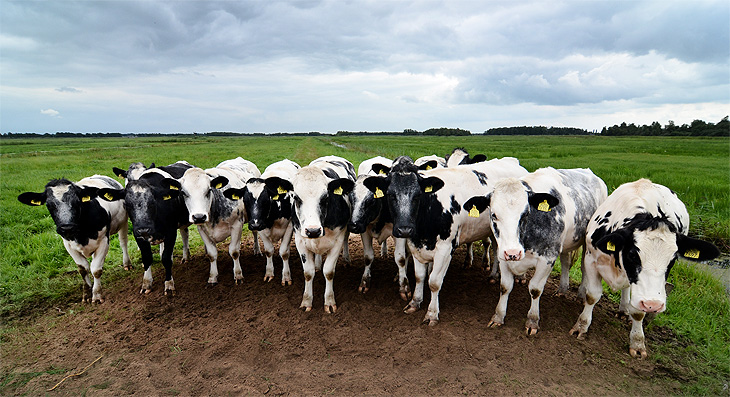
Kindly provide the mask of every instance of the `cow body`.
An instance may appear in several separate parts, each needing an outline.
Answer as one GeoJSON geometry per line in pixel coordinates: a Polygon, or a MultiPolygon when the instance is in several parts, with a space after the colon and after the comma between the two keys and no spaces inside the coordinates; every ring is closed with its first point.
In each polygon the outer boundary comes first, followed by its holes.
{"type": "MultiPolygon", "coordinates": [[[[385,257],[387,253],[387,239],[392,236],[392,230],[393,224],[389,209],[381,194],[374,194],[364,184],[365,179],[371,176],[385,177],[390,170],[393,161],[383,157],[378,157],[364,161],[358,168],[358,177],[350,196],[352,204],[352,216],[347,228],[350,232],[360,234],[363,244],[365,267],[358,291],[365,293],[369,290],[371,279],[371,267],[374,260],[373,241],[381,247],[381,256],[385,257]]],[[[398,278],[400,295],[406,301],[410,296],[410,286],[406,274],[407,255],[406,240],[402,238],[395,238],[395,261],[398,268],[398,278]]]]}
{"type": "Polygon", "coordinates": [[[83,179],[76,183],[63,179],[57,179],[49,182],[42,193],[25,192],[17,197],[20,202],[34,206],[46,205],[56,225],[57,232],[62,238],[64,247],[77,265],[84,284],[82,302],[103,302],[100,279],[105,258],[109,249],[109,240],[111,235],[118,233],[123,256],[123,267],[128,270],[131,264],[128,252],[128,231],[127,214],[122,202],[112,203],[98,199],[98,189],[123,187],[111,178],[99,174],[83,179]],[[91,265],[86,259],[92,257],[91,265]],[[89,277],[90,272],[93,278],[93,284],[89,277]]]}
{"type": "Polygon", "coordinates": [[[348,233],[347,228],[351,211],[349,193],[353,187],[355,179],[355,170],[351,163],[343,158],[335,156],[326,156],[312,161],[309,165],[298,170],[288,188],[293,192],[294,208],[292,219],[296,246],[301,258],[305,280],[305,289],[300,307],[308,311],[312,309],[313,293],[313,279],[315,271],[315,256],[326,256],[322,269],[326,283],[324,303],[326,313],[337,311],[333,288],[333,282],[336,263],[343,246],[347,244],[348,233]]]}
{"type": "MultiPolygon", "coordinates": [[[[218,257],[217,243],[221,242],[230,237],[229,252],[233,261],[233,273],[236,284],[242,282],[243,277],[240,261],[240,244],[243,225],[246,221],[245,204],[239,200],[232,201],[226,198],[220,188],[235,188],[242,189],[250,178],[258,178],[262,174],[252,162],[239,158],[221,162],[218,166],[204,170],[199,168],[192,168],[186,171],[180,181],[185,204],[189,214],[189,222],[196,224],[210,261],[209,284],[217,284],[218,278],[217,255],[218,257]]],[[[254,231],[254,253],[260,254],[258,243],[257,232],[254,231]]]]}
{"type": "Polygon", "coordinates": [[[606,184],[588,169],[555,169],[548,166],[520,178],[507,178],[497,182],[491,195],[475,198],[465,203],[465,210],[485,210],[488,206],[490,211],[486,215],[491,218],[491,227],[497,242],[499,263],[501,275],[501,296],[494,315],[489,323],[490,327],[501,326],[504,322],[509,295],[514,285],[514,276],[521,276],[534,267],[535,272],[529,283],[529,289],[532,299],[526,326],[527,335],[537,334],[539,327],[539,301],[548,277],[557,258],[560,257],[562,270],[559,293],[567,292],[569,280],[568,273],[572,263],[571,253],[585,245],[585,230],[592,215],[607,196],[606,184]]]}
{"type": "Polygon", "coordinates": [[[365,183],[372,192],[385,191],[389,208],[393,217],[393,236],[407,239],[409,250],[414,259],[416,286],[412,299],[405,309],[406,313],[413,313],[419,309],[423,299],[423,282],[426,277],[426,265],[433,264],[433,269],[428,279],[432,297],[424,321],[435,326],[439,320],[439,310],[438,295],[454,250],[458,245],[488,238],[491,233],[487,219],[469,217],[461,205],[475,193],[488,194],[496,181],[504,177],[525,175],[527,171],[513,158],[498,159],[466,166],[420,171],[409,157],[403,156],[395,160],[387,179],[375,177],[368,178],[365,183]]]}
{"type": "Polygon", "coordinates": [[[268,166],[260,178],[250,178],[243,189],[230,188],[223,193],[230,199],[243,201],[247,217],[249,230],[257,232],[263,242],[267,263],[264,281],[269,282],[274,279],[274,266],[273,262],[274,244],[280,242],[279,254],[283,261],[282,276],[282,285],[291,285],[292,283],[289,261],[290,248],[293,229],[291,218],[292,205],[289,193],[283,191],[281,180],[290,183],[300,166],[294,162],[286,159],[268,166]]]}
{"type": "Polygon", "coordinates": [[[689,217],[684,205],[674,192],[664,186],[653,183],[645,178],[637,181],[620,185],[597,210],[587,227],[586,240],[586,252],[584,260],[581,289],[584,294],[584,310],[570,332],[583,339],[592,321],[592,309],[602,294],[601,280],[605,281],[613,290],[622,290],[620,310],[631,316],[632,326],[630,333],[630,354],[634,357],[643,358],[647,357],[642,321],[646,313],[662,313],[666,307],[665,281],[677,258],[695,261],[703,261],[713,259],[719,255],[719,250],[710,243],[688,237],[689,217]]]}

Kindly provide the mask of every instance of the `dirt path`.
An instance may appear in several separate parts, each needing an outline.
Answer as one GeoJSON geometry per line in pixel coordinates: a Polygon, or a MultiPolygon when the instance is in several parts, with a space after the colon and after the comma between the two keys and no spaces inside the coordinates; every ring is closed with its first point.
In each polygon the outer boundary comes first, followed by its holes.
{"type": "MultiPolygon", "coordinates": [[[[171,299],[162,295],[162,267],[155,263],[155,290],[149,295],[139,295],[139,277],[105,287],[106,303],[88,308],[74,303],[61,313],[51,312],[8,334],[2,348],[2,373],[12,380],[3,387],[6,394],[41,395],[71,372],[78,372],[101,356],[84,374],[68,379],[50,395],[349,395],[446,395],[469,394],[492,395],[514,394],[545,395],[660,395],[676,393],[680,383],[651,361],[637,361],[628,356],[628,323],[613,318],[614,305],[604,299],[597,305],[589,338],[581,342],[567,334],[582,307],[574,284],[568,297],[555,297],[556,280],[551,279],[541,303],[541,333],[536,337],[525,337],[523,328],[530,297],[525,286],[514,287],[504,328],[493,330],[486,327],[498,299],[498,285],[489,284],[487,275],[479,268],[460,269],[465,250],[459,248],[441,292],[441,323],[435,328],[420,324],[425,311],[406,316],[394,279],[396,272],[391,256],[386,260],[376,257],[371,290],[365,296],[357,292],[362,270],[362,252],[359,237],[350,238],[354,266],[343,267],[341,258],[334,278],[338,312],[327,316],[322,309],[324,284],[321,273],[316,273],[314,311],[306,313],[299,310],[304,283],[298,256],[292,255],[293,286],[282,287],[279,282],[263,283],[265,259],[252,256],[251,240],[245,241],[242,259],[245,277],[243,285],[234,286],[230,258],[221,246],[219,286],[207,288],[208,264],[203,255],[196,255],[190,263],[174,267],[177,295],[171,299]],[[23,375],[30,379],[27,383],[19,382],[23,375]]],[[[276,257],[277,278],[282,268],[276,257]]]]}

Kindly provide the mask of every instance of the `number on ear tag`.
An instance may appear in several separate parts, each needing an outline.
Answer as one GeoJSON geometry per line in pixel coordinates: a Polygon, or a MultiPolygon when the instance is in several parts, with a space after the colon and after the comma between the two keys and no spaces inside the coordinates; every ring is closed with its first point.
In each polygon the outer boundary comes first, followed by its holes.
{"type": "Polygon", "coordinates": [[[91,200],[90,196],[83,196],[82,198],[82,202],[89,202],[91,200]]]}
{"type": "Polygon", "coordinates": [[[610,241],[608,241],[606,245],[606,249],[613,252],[617,250],[616,249],[615,244],[610,241]]]}
{"type": "Polygon", "coordinates": [[[33,205],[38,206],[42,205],[40,204],[42,203],[38,200],[32,200],[29,202],[33,205]]]}
{"type": "Polygon", "coordinates": [[[379,188],[376,187],[374,194],[374,198],[380,198],[384,197],[384,195],[383,191],[379,188]]]}
{"type": "Polygon", "coordinates": [[[475,205],[470,209],[468,216],[469,214],[469,217],[477,218],[480,216],[480,212],[475,205]]]}
{"type": "Polygon", "coordinates": [[[180,189],[178,187],[174,185],[170,185],[169,188],[171,190],[176,190],[176,191],[180,189]]]}
{"type": "Polygon", "coordinates": [[[108,192],[107,191],[104,195],[104,199],[105,198],[110,201],[114,200],[113,199],[113,196],[108,192]]]}
{"type": "Polygon", "coordinates": [[[690,249],[684,253],[684,257],[688,258],[697,259],[698,259],[700,255],[700,251],[696,249],[690,249]]]}
{"type": "Polygon", "coordinates": [[[433,187],[431,186],[427,186],[424,190],[425,193],[429,193],[433,191],[433,187]]]}
{"type": "Polygon", "coordinates": [[[343,189],[341,186],[333,190],[333,193],[337,195],[342,195],[343,193],[343,189]]]}
{"type": "Polygon", "coordinates": [[[286,194],[288,191],[282,187],[280,185],[277,189],[277,193],[280,194],[286,194]]]}
{"type": "Polygon", "coordinates": [[[163,195],[163,200],[169,200],[171,199],[171,195],[165,195],[164,197],[163,195]]]}
{"type": "Polygon", "coordinates": [[[551,211],[549,204],[548,205],[547,200],[542,201],[537,207],[538,210],[543,212],[547,212],[551,211]]]}

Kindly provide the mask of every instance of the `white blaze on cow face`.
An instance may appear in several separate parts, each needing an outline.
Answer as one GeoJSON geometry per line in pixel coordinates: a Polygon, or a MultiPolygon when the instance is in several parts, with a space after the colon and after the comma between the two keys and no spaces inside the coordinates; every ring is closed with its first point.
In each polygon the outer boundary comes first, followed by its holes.
{"type": "Polygon", "coordinates": [[[71,227],[76,223],[79,201],[77,198],[73,197],[72,187],[69,183],[50,187],[51,196],[47,200],[47,204],[54,220],[59,230],[64,227],[71,227]]]}
{"type": "Polygon", "coordinates": [[[327,198],[327,186],[330,181],[321,170],[315,168],[305,167],[298,171],[293,179],[293,189],[295,193],[294,201],[296,214],[299,220],[300,226],[299,232],[303,237],[314,238],[323,236],[325,232],[322,223],[323,210],[326,210],[327,198]]]}
{"type": "Polygon", "coordinates": [[[622,260],[635,262],[637,258],[633,256],[638,254],[638,263],[624,263],[624,268],[638,266],[637,278],[636,283],[630,283],[631,294],[630,303],[634,308],[646,312],[663,312],[666,307],[666,294],[665,289],[666,277],[669,266],[675,261],[677,250],[676,234],[663,224],[653,230],[635,231],[634,238],[637,253],[629,253],[625,256],[622,255],[622,260]]]}
{"type": "Polygon", "coordinates": [[[519,224],[523,213],[529,211],[528,194],[524,186],[518,178],[507,178],[497,182],[491,195],[490,202],[491,223],[494,236],[495,236],[499,250],[498,254],[500,258],[506,261],[520,261],[525,255],[524,248],[520,241],[520,235],[519,224]]]}
{"type": "Polygon", "coordinates": [[[211,183],[212,179],[203,169],[197,168],[191,168],[185,172],[180,181],[183,193],[184,201],[189,213],[189,220],[191,223],[200,224],[210,220],[210,210],[213,198],[211,183]]]}

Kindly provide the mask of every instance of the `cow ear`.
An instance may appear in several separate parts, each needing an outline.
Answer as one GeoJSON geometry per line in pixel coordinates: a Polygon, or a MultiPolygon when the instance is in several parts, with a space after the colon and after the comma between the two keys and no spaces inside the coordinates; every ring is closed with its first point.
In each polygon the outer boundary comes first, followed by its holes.
{"type": "Polygon", "coordinates": [[[354,182],[347,178],[340,178],[329,182],[328,187],[328,192],[332,194],[339,195],[345,195],[349,194],[352,190],[354,186],[354,182]]]}
{"type": "Polygon", "coordinates": [[[437,177],[430,177],[428,178],[420,179],[419,182],[422,192],[427,193],[435,193],[444,186],[444,181],[437,177]]]}
{"type": "Polygon", "coordinates": [[[626,237],[621,231],[617,231],[606,235],[592,244],[597,248],[606,254],[613,255],[622,250],[624,246],[626,237]]]}
{"type": "Polygon", "coordinates": [[[487,160],[487,156],[483,154],[476,154],[471,160],[471,164],[483,162],[487,160]]]}
{"type": "Polygon", "coordinates": [[[435,160],[430,160],[422,164],[418,167],[420,171],[421,170],[429,170],[434,169],[438,167],[438,162],[435,160]]]}
{"type": "Polygon", "coordinates": [[[155,168],[156,166],[154,162],[151,163],[149,168],[155,168]]]}
{"type": "Polygon", "coordinates": [[[371,176],[363,180],[363,183],[366,188],[371,191],[376,199],[384,197],[389,185],[389,182],[387,178],[379,176],[371,176]]]}
{"type": "Polygon", "coordinates": [[[211,184],[210,185],[211,187],[216,189],[220,189],[227,185],[229,181],[226,177],[222,176],[218,176],[211,180],[211,184]]]}
{"type": "Polygon", "coordinates": [[[372,171],[377,175],[387,175],[390,171],[390,167],[387,166],[382,164],[377,164],[377,163],[372,165],[372,171]]]}
{"type": "Polygon", "coordinates": [[[122,178],[126,178],[127,176],[127,171],[119,168],[117,167],[113,167],[113,173],[118,177],[122,178]]]}
{"type": "Polygon", "coordinates": [[[30,192],[26,192],[19,195],[18,199],[21,203],[32,206],[40,206],[46,203],[46,196],[45,192],[41,193],[30,192]]]}
{"type": "Polygon", "coordinates": [[[243,197],[245,189],[245,188],[241,189],[237,188],[230,188],[223,192],[223,195],[227,198],[231,200],[239,200],[243,197]]]}
{"type": "Polygon", "coordinates": [[[103,200],[111,202],[119,200],[124,199],[125,195],[125,189],[119,189],[103,188],[98,190],[97,194],[99,198],[103,199],[103,200]]]}
{"type": "Polygon", "coordinates": [[[293,190],[293,185],[288,181],[284,179],[277,177],[269,177],[264,182],[267,188],[272,194],[272,199],[277,200],[283,195],[293,190]]]}
{"type": "Polygon", "coordinates": [[[546,212],[550,212],[553,208],[559,204],[560,200],[556,197],[550,194],[546,193],[530,193],[528,196],[528,201],[531,206],[539,211],[546,212]]]}
{"type": "Polygon", "coordinates": [[[180,193],[179,192],[182,188],[180,183],[178,180],[171,178],[164,178],[162,182],[162,186],[164,189],[177,192],[176,195],[180,193]]]}
{"type": "Polygon", "coordinates": [[[717,258],[720,254],[719,249],[712,243],[678,234],[677,237],[678,255],[684,259],[698,262],[710,260],[717,258]]]}
{"type": "Polygon", "coordinates": [[[477,196],[473,197],[466,201],[462,208],[468,212],[469,216],[472,217],[477,218],[489,207],[491,198],[491,194],[485,196],[477,196]]]}
{"type": "Polygon", "coordinates": [[[82,203],[90,202],[96,198],[99,188],[95,187],[83,187],[79,192],[79,196],[81,199],[82,203]]]}

